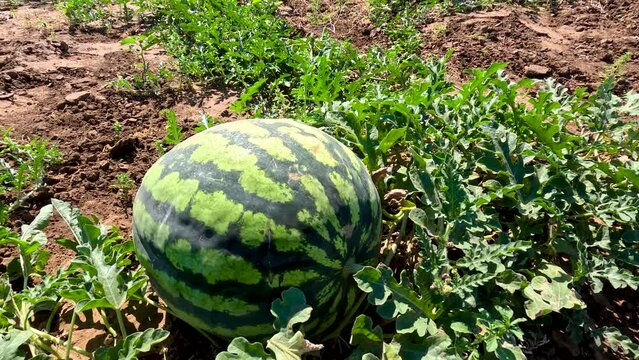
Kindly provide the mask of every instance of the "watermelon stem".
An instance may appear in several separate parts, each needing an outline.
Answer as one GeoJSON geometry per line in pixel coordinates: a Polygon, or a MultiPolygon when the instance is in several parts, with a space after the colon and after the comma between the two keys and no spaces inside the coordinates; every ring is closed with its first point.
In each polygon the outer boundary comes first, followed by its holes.
{"type": "Polygon", "coordinates": [[[125,338],[127,337],[127,332],[123,322],[123,320],[121,312],[117,309],[116,310],[116,315],[119,325],[122,336],[125,338]]]}

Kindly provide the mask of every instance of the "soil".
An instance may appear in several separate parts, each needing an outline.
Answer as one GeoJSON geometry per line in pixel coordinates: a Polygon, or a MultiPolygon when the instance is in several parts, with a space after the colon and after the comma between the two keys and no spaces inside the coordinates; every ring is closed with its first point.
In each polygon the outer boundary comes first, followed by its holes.
{"type": "MultiPolygon", "coordinates": [[[[102,223],[118,226],[126,237],[130,231],[131,199],[145,172],[159,156],[155,143],[164,138],[166,121],[159,111],[167,107],[175,110],[187,136],[191,134],[203,112],[227,122],[236,117],[227,109],[235,99],[233,92],[222,89],[206,91],[174,82],[165,83],[160,93],[148,95],[118,91],[106,85],[119,76],[126,77],[138,73],[138,58],[119,43],[121,39],[140,30],[137,26],[121,26],[87,33],[72,30],[62,15],[50,5],[30,5],[0,12],[0,129],[11,127],[13,139],[47,138],[64,153],[64,162],[49,173],[46,189],[33,198],[22,211],[14,215],[13,226],[30,221],[38,210],[53,197],[70,202],[84,213],[97,216],[102,223]],[[137,185],[124,194],[114,188],[116,175],[127,172],[137,185]],[[121,123],[121,133],[114,131],[114,122],[121,123]]],[[[456,50],[448,65],[452,81],[462,81],[466,76],[462,69],[485,67],[496,61],[509,61],[508,73],[515,77],[553,77],[571,89],[583,86],[592,89],[603,80],[605,69],[626,52],[634,53],[625,68],[625,77],[619,83],[618,91],[639,90],[639,2],[628,0],[578,0],[560,7],[556,12],[512,6],[498,6],[487,11],[464,14],[430,14],[420,27],[423,57],[442,56],[450,47],[456,50]]],[[[319,1],[289,0],[279,10],[280,14],[301,32],[321,35],[324,31],[339,39],[350,39],[358,49],[364,50],[373,45],[388,45],[385,35],[368,21],[368,0],[319,1]]],[[[165,345],[167,359],[212,358],[213,348],[199,333],[163,313],[136,305],[127,317],[129,330],[137,329],[140,323],[163,324],[173,334],[165,345]]],[[[588,296],[589,312],[599,325],[618,326],[635,341],[639,341],[639,305],[632,295],[619,291],[606,291],[603,297],[588,296]]],[[[607,354],[575,348],[565,334],[558,332],[532,354],[535,359],[573,358],[617,358],[618,354],[607,354]]],[[[104,331],[89,318],[82,318],[74,333],[74,344],[91,350],[110,341],[104,331]]],[[[68,263],[74,254],[50,240],[48,247],[52,255],[47,270],[52,272],[68,263]]],[[[50,239],[72,236],[60,219],[55,219],[47,230],[50,239]]],[[[155,48],[144,56],[153,67],[172,62],[161,49],[155,48]]],[[[63,309],[57,336],[68,332],[69,309],[63,309]]],[[[3,251],[1,260],[5,262],[12,255],[3,251]]]]}

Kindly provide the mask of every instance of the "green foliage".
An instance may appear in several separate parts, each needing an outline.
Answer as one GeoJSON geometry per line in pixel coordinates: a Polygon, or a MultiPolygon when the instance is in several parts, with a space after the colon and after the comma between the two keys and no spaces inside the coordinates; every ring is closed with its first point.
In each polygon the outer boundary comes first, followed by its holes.
{"type": "Polygon", "coordinates": [[[98,22],[105,27],[111,27],[114,22],[118,20],[123,20],[127,22],[132,21],[134,14],[134,9],[139,8],[145,1],[133,0],[61,0],[57,3],[57,7],[65,14],[73,26],[85,26],[90,23],[94,22],[98,22]]]}
{"type": "Polygon", "coordinates": [[[276,299],[272,304],[271,313],[275,316],[274,328],[279,331],[266,342],[266,348],[273,353],[267,353],[261,343],[251,343],[243,337],[235,338],[230,344],[227,350],[217,355],[215,360],[249,359],[262,360],[274,359],[281,360],[301,360],[304,354],[321,350],[323,346],[314,344],[305,339],[303,333],[295,330],[297,326],[306,322],[310,319],[312,308],[306,305],[306,300],[303,292],[295,288],[290,288],[282,293],[282,299],[276,299]]]}
{"type": "Polygon", "coordinates": [[[163,141],[166,145],[176,145],[181,142],[184,138],[184,134],[182,132],[183,128],[179,125],[177,117],[174,111],[169,109],[165,109],[161,111],[161,115],[166,116],[167,121],[166,130],[167,134],[163,141]]]}
{"type": "Polygon", "coordinates": [[[119,44],[127,46],[128,51],[133,52],[141,61],[135,65],[141,71],[133,75],[127,79],[120,77],[110,82],[110,86],[120,91],[133,91],[138,94],[142,95],[159,94],[161,90],[162,83],[173,74],[162,66],[157,72],[152,71],[150,63],[146,59],[145,55],[149,49],[158,44],[159,39],[152,33],[147,35],[135,35],[124,38],[119,44]]]}
{"type": "Polygon", "coordinates": [[[128,335],[124,340],[113,347],[107,348],[101,348],[96,351],[94,359],[99,360],[133,360],[138,359],[137,355],[140,353],[148,352],[153,345],[160,343],[166,339],[169,335],[168,330],[148,328],[142,332],[138,332],[128,335]]]}
{"type": "Polygon", "coordinates": [[[57,148],[50,146],[46,140],[34,139],[25,144],[14,141],[10,136],[10,130],[4,130],[0,142],[0,199],[4,199],[0,204],[0,226],[8,220],[8,216],[20,207],[31,197],[45,186],[45,181],[48,170],[62,161],[61,155],[57,148]]]}
{"type": "Polygon", "coordinates": [[[95,218],[87,218],[67,203],[53,199],[52,204],[45,206],[31,224],[22,226],[21,234],[16,234],[7,228],[0,228],[0,245],[16,246],[19,252],[15,262],[21,264],[17,273],[5,273],[0,278],[0,341],[5,343],[0,351],[0,358],[46,358],[46,354],[62,358],[51,346],[57,345],[66,347],[66,359],[72,351],[87,357],[91,354],[72,345],[73,329],[65,341],[48,333],[56,326],[57,316],[64,302],[74,304],[70,326],[72,330],[78,314],[96,309],[105,328],[118,341],[114,348],[97,350],[95,358],[122,359],[133,359],[138,353],[148,351],[152,345],[164,340],[168,335],[166,331],[158,329],[149,329],[127,336],[121,309],[130,301],[144,301],[147,284],[147,278],[141,268],[132,264],[133,245],[131,241],[124,241],[117,229],[100,225],[95,218]],[[43,271],[49,256],[45,246],[48,240],[43,231],[53,213],[54,208],[71,230],[74,239],[59,239],[58,243],[72,250],[76,255],[68,266],[58,269],[55,274],[47,274],[43,271]],[[36,313],[48,319],[44,329],[34,322],[36,313]],[[112,327],[109,320],[109,313],[116,315],[119,332],[112,327]],[[22,286],[17,288],[10,282],[11,276],[22,278],[22,286]],[[23,349],[22,344],[29,345],[23,349]]]}
{"type": "Polygon", "coordinates": [[[115,189],[120,200],[127,206],[132,203],[132,197],[131,193],[135,186],[135,182],[128,173],[121,173],[117,175],[114,183],[110,185],[110,188],[115,189]]]}

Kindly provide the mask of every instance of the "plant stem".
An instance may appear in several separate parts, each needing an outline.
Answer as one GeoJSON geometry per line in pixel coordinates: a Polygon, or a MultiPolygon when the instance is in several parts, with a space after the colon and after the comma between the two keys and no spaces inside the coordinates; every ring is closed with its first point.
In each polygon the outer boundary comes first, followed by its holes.
{"type": "Polygon", "coordinates": [[[146,293],[143,297],[143,300],[149,304],[161,310],[168,312],[170,312],[170,310],[166,307],[156,302],[149,298],[147,294],[146,293]]]}
{"type": "Polygon", "coordinates": [[[72,317],[70,325],[68,338],[67,341],[65,357],[66,360],[69,360],[69,357],[72,346],[72,338],[74,327],[75,322],[77,314],[77,312],[73,311],[72,317]]]}
{"type": "Polygon", "coordinates": [[[119,337],[118,336],[117,333],[113,327],[111,326],[107,316],[103,309],[100,309],[99,313],[102,318],[102,320],[109,333],[110,334],[115,338],[119,337]]]}
{"type": "Polygon", "coordinates": [[[127,333],[124,324],[121,312],[119,311],[121,310],[116,309],[116,315],[120,328],[121,333],[123,337],[123,338],[127,336],[127,333]]]}
{"type": "Polygon", "coordinates": [[[48,345],[41,340],[37,338],[36,337],[33,341],[38,347],[42,349],[49,354],[55,355],[54,356],[59,359],[62,359],[61,355],[48,345]]]}
{"type": "Polygon", "coordinates": [[[57,302],[48,319],[46,324],[45,329],[46,332],[50,332],[51,326],[54,318],[57,313],[57,312],[62,304],[61,302],[57,302]]]}
{"type": "MultiPolygon", "coordinates": [[[[47,333],[34,328],[32,328],[29,330],[39,337],[56,344],[59,345],[64,346],[68,346],[68,342],[66,342],[55,337],[47,333]]],[[[71,346],[71,350],[72,350],[77,353],[87,357],[91,357],[91,353],[88,352],[84,350],[74,346],[71,346]]]]}

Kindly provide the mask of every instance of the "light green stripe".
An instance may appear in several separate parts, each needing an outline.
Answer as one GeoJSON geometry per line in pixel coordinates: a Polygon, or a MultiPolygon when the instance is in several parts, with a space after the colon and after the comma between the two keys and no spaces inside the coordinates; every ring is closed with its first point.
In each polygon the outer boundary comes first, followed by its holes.
{"type": "Polygon", "coordinates": [[[333,242],[330,238],[328,230],[325,225],[323,219],[318,215],[311,215],[307,209],[302,209],[304,210],[299,211],[297,215],[297,219],[304,224],[312,228],[317,231],[320,236],[325,240],[329,242],[333,242]]]}
{"type": "Polygon", "coordinates": [[[325,140],[321,134],[305,135],[299,128],[293,127],[280,127],[279,130],[289,136],[297,143],[306,150],[311,153],[316,160],[327,166],[334,167],[337,165],[337,161],[328,151],[324,143],[325,140]]]}
{"type": "Polygon", "coordinates": [[[185,271],[189,271],[204,276],[209,284],[214,284],[223,281],[232,281],[244,284],[253,285],[258,284],[262,278],[261,273],[254,267],[252,263],[238,256],[212,248],[201,248],[196,253],[192,252],[190,243],[185,240],[181,239],[173,243],[167,244],[165,250],[165,254],[171,263],[178,269],[185,271]]]}
{"type": "MultiPolygon", "coordinates": [[[[335,186],[341,199],[347,204],[351,213],[351,224],[358,227],[360,219],[360,211],[358,198],[353,183],[346,180],[340,175],[336,172],[331,172],[329,177],[335,186]]],[[[345,238],[349,238],[351,234],[344,233],[345,238]]],[[[353,228],[350,228],[350,232],[352,233],[353,228]]]]}
{"type": "Polygon", "coordinates": [[[152,270],[155,279],[163,290],[172,292],[173,296],[182,298],[190,302],[194,305],[208,311],[222,312],[234,316],[244,316],[259,311],[259,306],[248,303],[240,299],[226,297],[218,295],[212,295],[190,287],[185,283],[176,279],[161,271],[156,270],[152,270]]]}
{"type": "Polygon", "coordinates": [[[153,187],[160,179],[162,173],[165,167],[158,162],[156,162],[146,173],[143,179],[141,186],[148,189],[153,187]]]}
{"type": "Polygon", "coordinates": [[[200,183],[194,179],[182,179],[178,172],[172,172],[149,185],[144,185],[145,189],[147,189],[154,199],[160,202],[165,202],[175,207],[178,212],[184,211],[187,207],[193,196],[197,191],[200,183]]]}
{"type": "Polygon", "coordinates": [[[270,131],[258,125],[256,120],[249,120],[251,121],[246,121],[230,122],[223,125],[218,128],[228,131],[236,132],[247,135],[249,137],[254,137],[263,138],[271,136],[270,131]]]}
{"type": "Polygon", "coordinates": [[[277,160],[284,161],[297,161],[297,157],[293,153],[283,142],[280,138],[270,137],[272,138],[250,138],[248,141],[259,148],[265,151],[270,155],[277,160]]]}
{"type": "Polygon", "coordinates": [[[341,270],[343,268],[343,264],[337,259],[333,259],[328,257],[326,251],[319,247],[311,245],[305,245],[304,249],[307,255],[312,259],[319,264],[324,266],[330,268],[337,270],[341,270]]]}
{"type": "Polygon", "coordinates": [[[285,184],[280,183],[270,179],[264,171],[258,167],[258,159],[256,155],[250,152],[246,147],[230,144],[227,138],[220,134],[213,133],[199,139],[191,144],[199,145],[191,155],[190,161],[198,163],[214,163],[221,171],[236,171],[240,172],[240,184],[245,191],[267,200],[280,203],[291,201],[293,198],[293,191],[285,184]]]}
{"type": "Polygon", "coordinates": [[[139,233],[140,237],[148,241],[150,240],[158,249],[163,250],[164,246],[170,235],[170,228],[165,224],[159,224],[153,219],[146,209],[144,204],[138,199],[135,199],[133,206],[133,221],[137,230],[139,233]]]}
{"type": "Polygon", "coordinates": [[[317,302],[320,306],[327,303],[334,297],[334,293],[338,290],[339,290],[339,284],[336,282],[329,282],[318,292],[316,296],[317,302]]]}
{"type": "Polygon", "coordinates": [[[307,220],[316,225],[314,226],[319,227],[318,231],[323,232],[322,236],[329,241],[333,242],[338,252],[343,256],[345,255],[346,251],[343,237],[337,237],[334,239],[330,239],[327,231],[324,225],[324,220],[318,217],[326,217],[335,230],[339,231],[342,230],[334,208],[327,196],[323,185],[317,178],[307,175],[302,175],[300,181],[303,187],[314,200],[315,205],[318,218],[307,220]],[[324,230],[320,228],[324,226],[324,230]]]}
{"type": "Polygon", "coordinates": [[[249,211],[242,213],[240,234],[241,240],[245,245],[252,247],[258,247],[263,241],[268,240],[274,242],[276,250],[284,252],[298,250],[302,242],[301,235],[297,229],[291,229],[279,224],[276,224],[274,220],[262,213],[256,213],[249,211]]]}
{"type": "Polygon", "coordinates": [[[228,230],[230,224],[238,221],[243,213],[243,206],[228,199],[223,192],[219,191],[211,194],[203,192],[197,192],[193,198],[190,214],[192,217],[200,221],[209,227],[213,228],[218,235],[224,235],[228,230]]]}
{"type": "Polygon", "coordinates": [[[283,279],[281,285],[283,287],[298,287],[308,282],[317,280],[321,278],[320,274],[312,270],[307,271],[299,270],[294,270],[283,273],[283,279]]]}
{"type": "Polygon", "coordinates": [[[277,124],[281,124],[285,126],[278,127],[278,130],[286,133],[288,132],[292,132],[300,134],[304,134],[316,137],[323,143],[328,143],[331,139],[321,130],[316,128],[309,125],[304,124],[294,120],[282,120],[276,119],[273,123],[277,124]]]}
{"type": "Polygon", "coordinates": [[[212,326],[209,322],[205,321],[200,317],[192,315],[181,310],[169,302],[165,300],[170,309],[180,318],[192,326],[204,330],[221,337],[228,338],[233,338],[237,336],[252,337],[259,337],[269,335],[275,333],[272,324],[267,323],[251,326],[241,326],[234,328],[229,328],[218,326],[212,326]]]}

